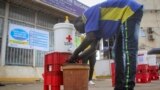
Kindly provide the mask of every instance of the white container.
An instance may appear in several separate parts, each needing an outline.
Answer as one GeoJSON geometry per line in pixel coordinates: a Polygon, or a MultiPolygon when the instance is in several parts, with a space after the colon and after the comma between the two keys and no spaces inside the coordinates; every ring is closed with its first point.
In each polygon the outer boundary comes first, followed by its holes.
{"type": "Polygon", "coordinates": [[[157,55],[147,55],[148,64],[151,66],[153,66],[157,65],[157,60],[155,59],[157,59],[156,56],[157,55]]]}
{"type": "Polygon", "coordinates": [[[138,53],[138,55],[141,55],[142,54],[146,56],[148,51],[146,50],[139,50],[138,53]]]}
{"type": "Polygon", "coordinates": [[[73,52],[73,50],[75,49],[74,46],[73,42],[74,44],[75,29],[73,24],[69,23],[57,23],[59,24],[55,24],[53,28],[54,30],[54,51],[57,52],[73,52]]]}
{"type": "Polygon", "coordinates": [[[138,65],[143,64],[148,64],[147,55],[147,51],[145,50],[139,50],[138,52],[137,63],[138,65]]]}
{"type": "Polygon", "coordinates": [[[148,64],[147,55],[145,54],[139,54],[137,60],[137,64],[139,65],[144,64],[148,64]]]}

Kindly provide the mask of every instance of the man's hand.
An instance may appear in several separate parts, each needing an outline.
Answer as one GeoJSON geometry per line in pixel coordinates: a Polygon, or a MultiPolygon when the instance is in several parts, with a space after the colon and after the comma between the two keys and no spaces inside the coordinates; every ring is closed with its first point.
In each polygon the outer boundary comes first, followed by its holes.
{"type": "Polygon", "coordinates": [[[68,61],[68,63],[75,63],[79,60],[79,56],[73,55],[72,55],[68,61]]]}

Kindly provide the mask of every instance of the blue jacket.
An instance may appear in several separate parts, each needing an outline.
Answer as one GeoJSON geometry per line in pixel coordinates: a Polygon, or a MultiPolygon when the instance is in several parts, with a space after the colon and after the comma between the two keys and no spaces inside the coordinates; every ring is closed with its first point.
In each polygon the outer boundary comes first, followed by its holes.
{"type": "Polygon", "coordinates": [[[82,16],[85,23],[85,31],[86,33],[94,31],[95,34],[97,38],[109,38],[113,36],[117,31],[119,26],[123,23],[136,12],[139,8],[143,7],[142,5],[138,3],[134,0],[108,0],[106,1],[101,3],[87,9],[82,16]]]}

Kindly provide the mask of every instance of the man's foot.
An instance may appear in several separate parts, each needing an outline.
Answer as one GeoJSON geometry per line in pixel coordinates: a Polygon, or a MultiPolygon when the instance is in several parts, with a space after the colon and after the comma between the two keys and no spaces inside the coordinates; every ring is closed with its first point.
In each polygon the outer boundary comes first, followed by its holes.
{"type": "Polygon", "coordinates": [[[91,80],[87,83],[90,85],[95,85],[95,83],[91,80]]]}

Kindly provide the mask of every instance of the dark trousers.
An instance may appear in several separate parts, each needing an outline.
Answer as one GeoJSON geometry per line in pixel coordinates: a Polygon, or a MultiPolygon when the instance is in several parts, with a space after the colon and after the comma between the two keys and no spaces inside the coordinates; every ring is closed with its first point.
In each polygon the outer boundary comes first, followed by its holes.
{"type": "Polygon", "coordinates": [[[89,80],[92,80],[94,69],[94,68],[96,61],[96,52],[93,53],[89,56],[81,61],[83,62],[81,63],[87,64],[89,60],[90,71],[89,69],[89,80]]]}
{"type": "Polygon", "coordinates": [[[141,19],[143,15],[143,13],[142,9],[140,9],[124,23],[118,28],[120,29],[116,36],[115,47],[114,46],[115,58],[115,69],[116,73],[115,78],[115,89],[113,90],[134,90],[135,82],[136,66],[138,46],[138,33],[141,19]]]}

